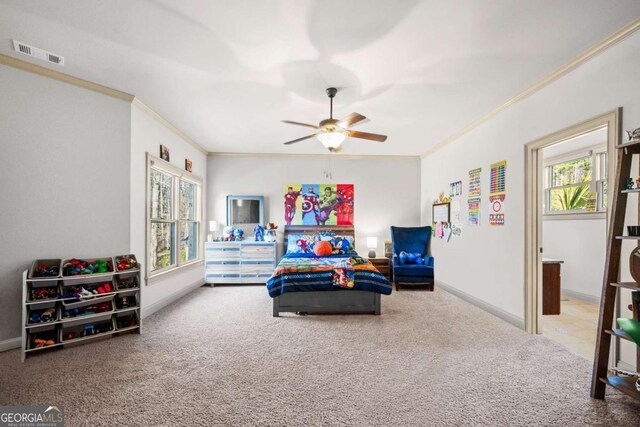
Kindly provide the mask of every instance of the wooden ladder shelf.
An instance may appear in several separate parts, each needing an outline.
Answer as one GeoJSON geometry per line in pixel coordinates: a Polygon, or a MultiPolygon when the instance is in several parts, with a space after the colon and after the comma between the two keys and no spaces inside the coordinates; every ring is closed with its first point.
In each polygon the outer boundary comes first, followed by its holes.
{"type": "MultiPolygon", "coordinates": [[[[607,384],[640,401],[640,392],[635,387],[635,380],[614,376],[607,376],[612,336],[625,339],[629,338],[625,333],[613,325],[614,319],[617,292],[619,288],[635,290],[640,290],[640,284],[633,282],[619,283],[622,242],[627,239],[636,239],[640,245],[640,236],[623,236],[628,194],[637,190],[626,190],[626,180],[630,176],[633,154],[640,154],[640,140],[622,144],[617,146],[617,163],[607,243],[607,252],[600,307],[591,391],[591,398],[604,399],[607,384]]],[[[640,348],[637,353],[637,366],[640,367],[640,348]]]]}

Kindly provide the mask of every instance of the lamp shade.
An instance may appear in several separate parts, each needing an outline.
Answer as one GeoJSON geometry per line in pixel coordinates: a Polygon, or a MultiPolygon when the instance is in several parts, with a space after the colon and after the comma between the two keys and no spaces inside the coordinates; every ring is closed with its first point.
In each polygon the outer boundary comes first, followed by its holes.
{"type": "Polygon", "coordinates": [[[332,132],[322,132],[317,135],[317,139],[328,149],[334,149],[339,147],[345,139],[346,135],[342,132],[338,131],[334,131],[332,132]]]}
{"type": "Polygon", "coordinates": [[[378,240],[377,237],[367,237],[366,242],[367,240],[367,248],[372,249],[376,249],[378,244],[378,240]]]}
{"type": "Polygon", "coordinates": [[[209,222],[209,231],[213,232],[217,232],[218,229],[218,225],[217,221],[213,220],[209,222]]]}

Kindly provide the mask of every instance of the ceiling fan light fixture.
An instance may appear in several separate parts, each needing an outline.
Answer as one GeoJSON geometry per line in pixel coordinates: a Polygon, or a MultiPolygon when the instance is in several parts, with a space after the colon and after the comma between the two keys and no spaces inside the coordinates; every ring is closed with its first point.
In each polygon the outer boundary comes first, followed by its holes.
{"type": "Polygon", "coordinates": [[[339,147],[346,138],[345,133],[340,131],[333,131],[329,132],[322,132],[317,135],[318,140],[328,149],[335,149],[339,147]]]}

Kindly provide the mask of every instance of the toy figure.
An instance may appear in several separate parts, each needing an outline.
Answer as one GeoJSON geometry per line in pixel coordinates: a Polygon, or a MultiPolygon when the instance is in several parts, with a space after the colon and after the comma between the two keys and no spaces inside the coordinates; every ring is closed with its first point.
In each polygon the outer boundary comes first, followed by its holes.
{"type": "Polygon", "coordinates": [[[254,240],[257,241],[264,241],[264,228],[260,225],[256,225],[253,230],[254,234],[254,240]]]}
{"type": "Polygon", "coordinates": [[[640,176],[636,181],[636,189],[640,189],[640,176]]]}
{"type": "Polygon", "coordinates": [[[232,241],[233,239],[233,237],[234,227],[230,226],[226,226],[223,230],[223,240],[226,241],[232,241]]]}
{"type": "Polygon", "coordinates": [[[627,136],[628,134],[629,141],[634,141],[640,139],[640,128],[638,128],[631,131],[626,130],[627,136]]]}
{"type": "Polygon", "coordinates": [[[270,242],[275,242],[276,240],[276,231],[278,227],[273,223],[268,223],[268,224],[265,228],[266,232],[265,241],[270,242]]]}
{"type": "Polygon", "coordinates": [[[628,190],[632,190],[634,186],[634,182],[633,178],[630,178],[630,177],[626,179],[625,184],[625,188],[628,190]]]}
{"type": "Polygon", "coordinates": [[[241,241],[244,233],[242,229],[235,228],[233,231],[234,240],[237,241],[241,241]]]}

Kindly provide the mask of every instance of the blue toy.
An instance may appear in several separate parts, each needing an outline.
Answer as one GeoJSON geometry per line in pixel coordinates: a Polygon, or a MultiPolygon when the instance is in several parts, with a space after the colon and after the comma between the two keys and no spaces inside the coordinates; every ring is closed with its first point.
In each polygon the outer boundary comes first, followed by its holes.
{"type": "Polygon", "coordinates": [[[234,240],[237,241],[241,241],[244,233],[242,229],[234,228],[233,232],[234,240]]]}
{"type": "Polygon", "coordinates": [[[256,225],[253,230],[254,234],[254,240],[257,241],[264,241],[264,230],[262,226],[260,225],[256,225]]]}
{"type": "Polygon", "coordinates": [[[414,264],[423,265],[425,261],[424,260],[424,259],[420,253],[410,253],[403,251],[401,251],[399,255],[399,260],[401,265],[404,264],[414,264]]]}

